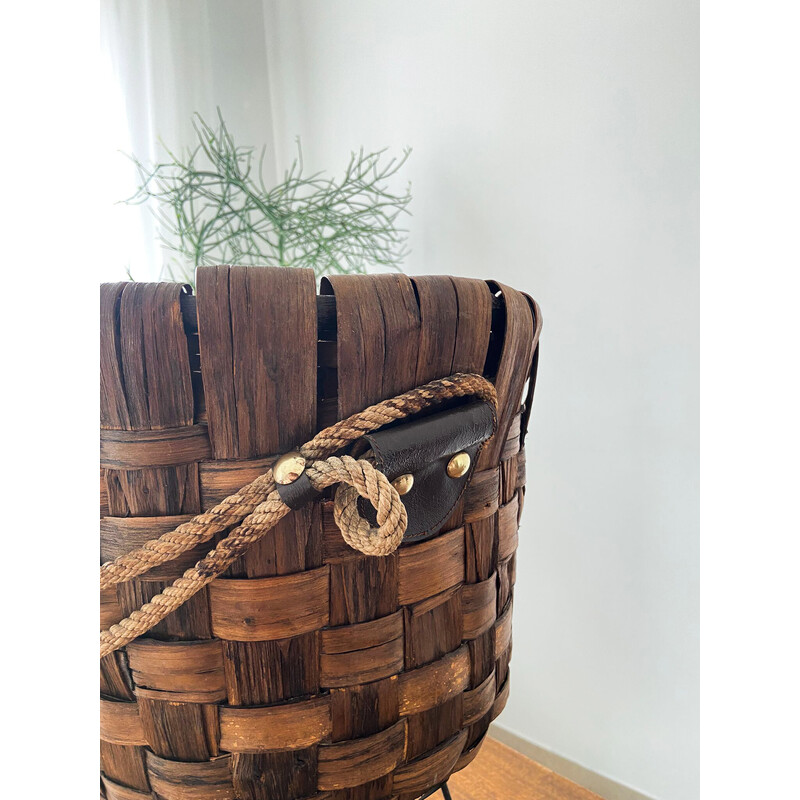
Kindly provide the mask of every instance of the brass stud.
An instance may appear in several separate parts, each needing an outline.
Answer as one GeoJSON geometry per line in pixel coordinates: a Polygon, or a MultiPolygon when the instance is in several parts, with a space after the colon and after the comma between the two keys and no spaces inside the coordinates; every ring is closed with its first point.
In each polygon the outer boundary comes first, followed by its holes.
{"type": "Polygon", "coordinates": [[[412,488],[414,483],[414,476],[410,472],[399,476],[392,481],[392,484],[400,496],[406,495],[412,488]]]}
{"type": "Polygon", "coordinates": [[[304,471],[306,463],[305,459],[298,451],[291,451],[278,458],[273,467],[273,475],[277,484],[284,485],[290,484],[297,480],[304,471]]]}
{"type": "Polygon", "coordinates": [[[452,457],[449,462],[446,470],[449,477],[456,479],[464,476],[469,470],[471,462],[471,458],[467,452],[461,452],[452,457]]]}

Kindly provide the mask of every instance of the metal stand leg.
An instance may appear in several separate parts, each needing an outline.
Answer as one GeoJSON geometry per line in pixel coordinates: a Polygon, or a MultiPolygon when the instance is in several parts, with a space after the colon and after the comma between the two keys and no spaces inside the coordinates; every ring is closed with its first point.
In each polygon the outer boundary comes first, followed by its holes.
{"type": "Polygon", "coordinates": [[[427,798],[431,798],[437,791],[441,791],[443,796],[444,800],[452,800],[447,783],[445,782],[439,786],[429,791],[418,800],[427,800],[427,798]]]}

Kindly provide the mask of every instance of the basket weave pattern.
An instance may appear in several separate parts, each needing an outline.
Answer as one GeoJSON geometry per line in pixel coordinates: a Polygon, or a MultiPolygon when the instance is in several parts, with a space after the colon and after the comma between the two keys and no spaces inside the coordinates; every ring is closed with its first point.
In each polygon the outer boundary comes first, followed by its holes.
{"type": "MultiPolygon", "coordinates": [[[[364,556],[346,546],[334,522],[328,497],[290,514],[225,573],[146,635],[101,660],[101,782],[107,800],[258,800],[371,800],[416,798],[474,759],[488,727],[507,702],[517,527],[524,494],[524,435],[532,385],[522,414],[522,392],[531,371],[540,325],[537,306],[515,290],[477,280],[391,275],[330,278],[317,298],[313,274],[303,270],[212,267],[199,269],[197,301],[176,284],[105,284],[101,304],[101,559],[107,561],[171,529],[255,479],[281,453],[333,421],[434,378],[460,371],[485,373],[498,389],[498,432],[482,451],[473,478],[440,534],[383,558],[364,556]]],[[[101,598],[101,626],[108,627],[150,599],[213,547],[213,541],[107,592],[101,598]]]]}

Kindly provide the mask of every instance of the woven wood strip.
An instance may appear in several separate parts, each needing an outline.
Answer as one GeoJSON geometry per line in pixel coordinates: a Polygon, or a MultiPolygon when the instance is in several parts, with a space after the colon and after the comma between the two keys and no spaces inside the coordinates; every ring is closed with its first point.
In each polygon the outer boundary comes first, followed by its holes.
{"type": "Polygon", "coordinates": [[[102,776],[102,786],[105,792],[106,800],[152,800],[152,792],[142,792],[117,783],[113,781],[106,776],[102,776]]]}
{"type": "Polygon", "coordinates": [[[279,577],[241,580],[219,579],[210,585],[210,596],[212,627],[214,633],[222,639],[246,642],[281,639],[318,630],[328,624],[329,567],[279,577]]]}
{"type": "Polygon", "coordinates": [[[158,797],[167,800],[235,800],[235,796],[231,773],[231,755],[224,755],[207,762],[183,762],[166,759],[147,752],[147,766],[151,787],[158,797]]]}
{"type": "Polygon", "coordinates": [[[429,540],[400,549],[398,576],[398,600],[404,605],[409,605],[437,594],[461,583],[464,577],[464,529],[458,529],[429,540]]]}
{"type": "MultiPolygon", "coordinates": [[[[190,515],[155,517],[114,517],[108,516],[101,518],[100,531],[101,562],[111,561],[148,541],[174,530],[178,525],[191,519],[190,515]]],[[[213,540],[188,551],[171,561],[152,569],[140,576],[140,580],[173,580],[203,557],[215,545],[213,540]]]]}
{"type": "Polygon", "coordinates": [[[463,621],[463,628],[462,635],[465,640],[475,639],[490,628],[495,621],[496,615],[497,589],[497,576],[492,574],[487,580],[471,584],[465,584],[461,590],[461,598],[463,621]]]}
{"type": "Polygon", "coordinates": [[[395,771],[394,780],[394,789],[398,792],[408,792],[419,793],[444,781],[451,772],[463,748],[468,733],[464,729],[428,753],[400,767],[395,771]]]}
{"type": "Polygon", "coordinates": [[[406,715],[421,712],[441,705],[451,698],[462,693],[468,685],[469,671],[469,653],[466,646],[461,646],[456,650],[437,660],[416,669],[404,672],[400,677],[398,690],[399,708],[401,714],[406,715]]]}
{"type": "Polygon", "coordinates": [[[153,467],[175,466],[208,458],[211,453],[207,425],[190,425],[185,427],[159,430],[131,431],[101,430],[100,445],[100,463],[103,468],[126,470],[153,467]]]}
{"type": "Polygon", "coordinates": [[[319,697],[315,699],[265,707],[240,708],[220,707],[220,747],[231,752],[258,752],[272,750],[294,750],[318,743],[330,735],[331,726],[330,700],[326,697],[319,697]]]}
{"type": "Polygon", "coordinates": [[[126,648],[131,674],[140,694],[144,690],[179,693],[186,696],[184,702],[192,698],[203,697],[190,701],[215,703],[226,699],[223,654],[220,640],[205,640],[193,642],[165,642],[143,638],[133,642],[126,648]]]}
{"type": "Polygon", "coordinates": [[[508,699],[510,688],[510,683],[508,678],[500,688],[495,699],[490,716],[492,721],[498,717],[505,707],[508,699]]]}
{"type": "Polygon", "coordinates": [[[139,745],[147,743],[141,722],[139,705],[134,702],[113,701],[101,698],[100,705],[100,738],[108,743],[123,745],[139,745]]]}
{"type": "Polygon", "coordinates": [[[401,611],[388,616],[359,624],[321,630],[320,682],[323,687],[344,687],[374,681],[402,672],[404,661],[403,617],[401,611]]]}
{"type": "Polygon", "coordinates": [[[236,492],[243,486],[248,484],[267,471],[275,461],[274,457],[248,459],[240,461],[209,460],[201,462],[199,466],[199,476],[202,504],[204,509],[212,507],[236,492]]]}
{"type": "MultiPolygon", "coordinates": [[[[101,429],[102,449],[110,467],[103,469],[107,514],[116,517],[158,517],[197,514],[201,509],[196,458],[207,457],[207,442],[195,427],[193,391],[188,343],[182,326],[181,298],[187,291],[178,284],[127,284],[106,285],[101,292],[101,429]],[[180,459],[162,457],[174,448],[181,452],[180,459]],[[129,446],[142,455],[136,457],[129,455],[129,446]],[[144,457],[160,453],[154,463],[144,457]],[[116,460],[121,469],[110,466],[116,460]]],[[[105,741],[101,747],[101,768],[110,781],[137,791],[150,792],[143,745],[162,727],[156,721],[167,704],[151,702],[148,708],[137,699],[137,713],[142,732],[141,742],[122,744],[105,741]]],[[[210,635],[204,592],[172,618],[153,629],[152,636],[192,640],[210,635]]],[[[115,605],[112,593],[104,593],[101,611],[104,622],[124,617],[164,586],[158,580],[137,580],[117,589],[115,605]]],[[[104,688],[116,697],[131,697],[134,681],[124,661],[117,660],[114,673],[104,668],[104,688]]],[[[195,750],[195,758],[205,758],[209,748],[195,750]]]]}
{"type": "Polygon", "coordinates": [[[522,398],[522,391],[529,374],[533,356],[534,342],[533,337],[534,325],[531,310],[527,300],[522,294],[501,284],[493,284],[494,288],[501,291],[505,304],[505,332],[500,359],[494,383],[498,393],[498,404],[499,414],[496,434],[484,448],[479,458],[478,467],[485,468],[497,463],[513,419],[518,413],[522,398]]]}
{"type": "MultiPolygon", "coordinates": [[[[128,647],[101,660],[101,762],[106,800],[141,800],[152,795],[167,800],[413,800],[474,759],[491,721],[507,703],[518,524],[524,498],[525,458],[522,448],[531,401],[520,411],[525,380],[534,370],[540,315],[530,298],[491,282],[442,277],[336,276],[325,282],[317,299],[311,274],[298,270],[215,267],[198,270],[198,301],[175,284],[107,285],[101,294],[101,420],[105,467],[101,471],[101,557],[115,557],[222,499],[264,472],[277,454],[311,437],[319,425],[415,386],[420,380],[459,371],[485,372],[499,389],[501,431],[484,450],[469,486],[438,536],[383,558],[367,558],[345,545],[332,518],[332,503],[325,497],[288,517],[205,592],[128,647]],[[147,397],[144,387],[171,397],[147,397]]],[[[107,626],[161,590],[185,562],[179,559],[102,595],[101,616],[107,626]]]]}
{"type": "Polygon", "coordinates": [[[372,735],[353,740],[321,745],[319,752],[318,788],[325,790],[344,789],[376,780],[393,771],[404,760],[407,726],[405,720],[400,720],[395,724],[372,735]]]}
{"type": "Polygon", "coordinates": [[[464,725],[470,725],[477,722],[487,714],[491,712],[496,695],[495,675],[493,671],[483,682],[473,689],[464,692],[464,725]]]}

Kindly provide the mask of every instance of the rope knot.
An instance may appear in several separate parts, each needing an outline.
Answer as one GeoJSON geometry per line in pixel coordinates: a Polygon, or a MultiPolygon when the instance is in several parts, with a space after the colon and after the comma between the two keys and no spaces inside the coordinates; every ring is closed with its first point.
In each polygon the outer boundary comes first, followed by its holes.
{"type": "Polygon", "coordinates": [[[333,457],[320,461],[315,461],[305,470],[314,488],[321,490],[338,482],[334,500],[334,519],[346,543],[354,549],[371,556],[386,556],[395,551],[401,542],[407,526],[407,513],[398,493],[386,476],[366,460],[357,460],[349,456],[333,457]],[[369,501],[375,507],[378,526],[373,526],[358,512],[358,496],[369,501]]]}

